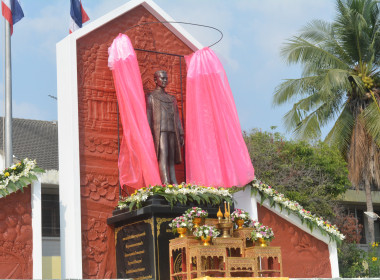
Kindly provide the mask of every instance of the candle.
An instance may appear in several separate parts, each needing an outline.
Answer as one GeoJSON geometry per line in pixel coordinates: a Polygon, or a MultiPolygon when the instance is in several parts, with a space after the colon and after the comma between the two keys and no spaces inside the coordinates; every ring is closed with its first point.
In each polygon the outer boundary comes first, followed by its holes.
{"type": "Polygon", "coordinates": [[[228,212],[230,216],[230,203],[228,201],[228,212]]]}
{"type": "Polygon", "coordinates": [[[224,201],[225,213],[224,217],[225,216],[226,218],[227,214],[226,216],[227,210],[226,205],[226,201],[224,201]]]}

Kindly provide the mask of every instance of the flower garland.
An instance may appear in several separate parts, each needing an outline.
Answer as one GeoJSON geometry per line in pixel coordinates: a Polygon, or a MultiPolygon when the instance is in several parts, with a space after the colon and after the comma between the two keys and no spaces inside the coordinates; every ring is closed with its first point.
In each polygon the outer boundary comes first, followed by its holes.
{"type": "Polygon", "coordinates": [[[4,197],[18,190],[23,190],[24,187],[30,184],[35,180],[37,180],[36,174],[46,172],[37,166],[35,160],[30,160],[26,158],[20,162],[9,167],[0,172],[0,196],[4,197]]]}
{"type": "Polygon", "coordinates": [[[150,196],[157,195],[164,197],[169,203],[173,207],[175,203],[179,203],[185,206],[187,202],[196,202],[199,204],[205,204],[218,205],[225,201],[232,203],[232,195],[228,189],[213,187],[200,186],[182,183],[178,185],[159,185],[146,187],[136,190],[130,197],[121,198],[118,204],[119,209],[129,208],[131,212],[134,208],[138,209],[142,207],[142,203],[147,200],[150,196]]]}
{"type": "Polygon", "coordinates": [[[328,221],[324,221],[322,218],[310,213],[310,211],[305,210],[298,202],[292,201],[285,197],[284,194],[279,193],[270,186],[267,185],[256,179],[250,183],[252,193],[255,194],[259,193],[261,199],[261,203],[268,199],[271,207],[278,205],[282,211],[284,208],[288,210],[288,214],[292,213],[296,215],[301,219],[302,223],[306,223],[307,227],[312,231],[315,227],[319,228],[323,235],[327,234],[329,237],[339,243],[346,238],[338,229],[335,225],[333,225],[328,221]]]}

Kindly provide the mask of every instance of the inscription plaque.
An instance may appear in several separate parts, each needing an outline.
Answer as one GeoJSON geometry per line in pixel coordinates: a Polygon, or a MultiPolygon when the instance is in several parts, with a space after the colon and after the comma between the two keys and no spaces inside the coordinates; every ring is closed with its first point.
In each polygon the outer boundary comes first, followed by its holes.
{"type": "MultiPolygon", "coordinates": [[[[131,211],[125,210],[115,210],[112,217],[107,220],[107,223],[115,227],[115,240],[116,252],[117,274],[117,278],[131,278],[135,280],[151,279],[158,280],[166,280],[170,278],[169,263],[169,240],[175,238],[168,225],[172,219],[182,214],[189,208],[193,206],[175,206],[172,208],[168,205],[163,204],[162,200],[153,200],[152,204],[137,210],[131,211]]],[[[176,270],[181,271],[184,269],[179,265],[183,256],[181,251],[177,251],[174,257],[176,265],[176,270]]],[[[215,207],[207,207],[200,205],[201,208],[208,211],[210,218],[216,218],[216,214],[219,206],[215,207]]]]}

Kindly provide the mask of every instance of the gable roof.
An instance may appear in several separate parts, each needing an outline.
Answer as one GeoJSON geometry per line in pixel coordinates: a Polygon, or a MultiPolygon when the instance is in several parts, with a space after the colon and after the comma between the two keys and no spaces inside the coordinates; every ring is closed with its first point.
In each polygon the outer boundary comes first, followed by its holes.
{"type": "MultiPolygon", "coordinates": [[[[19,160],[26,158],[32,159],[32,160],[36,159],[38,166],[46,170],[58,170],[58,127],[57,122],[13,118],[12,125],[13,155],[19,160]]],[[[3,147],[3,116],[0,119],[0,147],[3,147]]]]}
{"type": "MultiPolygon", "coordinates": [[[[57,44],[59,44],[63,41],[75,39],[76,40],[84,36],[105,24],[141,5],[145,8],[154,16],[160,21],[165,22],[175,22],[175,20],[170,16],[155,3],[151,0],[131,0],[110,12],[77,30],[66,37],[57,44]]],[[[162,23],[171,31],[182,41],[190,48],[194,51],[196,51],[203,48],[202,44],[200,43],[178,23],[162,23]]]]}

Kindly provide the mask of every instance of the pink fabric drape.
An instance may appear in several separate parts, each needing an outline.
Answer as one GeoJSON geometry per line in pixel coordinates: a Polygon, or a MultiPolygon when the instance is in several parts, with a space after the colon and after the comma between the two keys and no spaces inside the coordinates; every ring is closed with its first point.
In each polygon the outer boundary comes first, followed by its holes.
{"type": "Polygon", "coordinates": [[[146,110],[145,95],[143,91],[142,82],[136,55],[128,36],[120,33],[114,40],[108,51],[109,54],[108,65],[112,72],[118,101],[121,120],[123,128],[123,138],[121,144],[118,164],[119,166],[119,178],[121,185],[126,185],[136,189],[149,185],[161,184],[152,136],[147,119],[146,110]]]}
{"type": "Polygon", "coordinates": [[[243,138],[236,108],[231,90],[223,66],[213,51],[208,48],[204,48],[185,58],[187,66],[186,124],[186,181],[190,183],[229,187],[234,186],[243,186],[254,179],[254,170],[243,138]]]}

